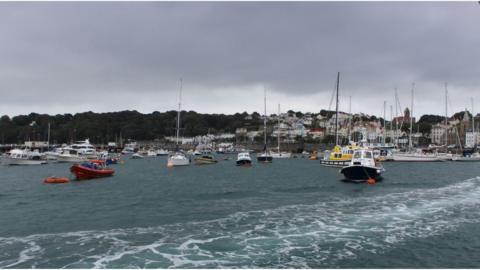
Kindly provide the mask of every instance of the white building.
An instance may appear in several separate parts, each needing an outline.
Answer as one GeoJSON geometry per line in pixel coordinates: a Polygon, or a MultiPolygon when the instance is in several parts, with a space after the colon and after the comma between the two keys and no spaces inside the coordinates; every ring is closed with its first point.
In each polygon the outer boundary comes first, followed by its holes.
{"type": "Polygon", "coordinates": [[[477,133],[478,132],[466,132],[465,143],[465,147],[468,148],[472,148],[479,143],[479,137],[477,133]]]}

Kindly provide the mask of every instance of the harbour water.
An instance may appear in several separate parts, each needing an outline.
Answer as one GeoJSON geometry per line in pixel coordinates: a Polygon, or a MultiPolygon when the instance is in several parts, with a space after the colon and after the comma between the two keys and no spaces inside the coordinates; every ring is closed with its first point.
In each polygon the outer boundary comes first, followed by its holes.
{"type": "Polygon", "coordinates": [[[94,267],[123,268],[137,267],[156,268],[236,267],[263,268],[328,268],[346,267],[350,268],[475,267],[480,266],[480,207],[480,164],[447,162],[435,163],[385,163],[384,181],[375,185],[343,183],[337,169],[322,167],[318,162],[305,159],[274,160],[272,164],[255,164],[250,168],[235,167],[234,160],[222,161],[215,165],[182,167],[167,169],[165,158],[148,158],[136,160],[126,160],[125,164],[113,165],[116,171],[115,177],[53,185],[43,184],[42,179],[48,175],[68,176],[69,164],[55,164],[21,167],[0,166],[0,268],[90,268],[94,267]]]}

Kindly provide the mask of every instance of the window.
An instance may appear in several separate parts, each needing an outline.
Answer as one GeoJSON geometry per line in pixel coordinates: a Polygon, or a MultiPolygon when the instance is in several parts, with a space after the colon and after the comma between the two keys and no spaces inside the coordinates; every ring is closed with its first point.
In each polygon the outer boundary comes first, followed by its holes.
{"type": "Polygon", "coordinates": [[[366,153],[365,151],[365,158],[372,158],[372,152],[367,151],[366,153]]]}
{"type": "Polygon", "coordinates": [[[358,159],[359,158],[361,157],[361,152],[355,152],[354,154],[354,158],[358,159]]]}

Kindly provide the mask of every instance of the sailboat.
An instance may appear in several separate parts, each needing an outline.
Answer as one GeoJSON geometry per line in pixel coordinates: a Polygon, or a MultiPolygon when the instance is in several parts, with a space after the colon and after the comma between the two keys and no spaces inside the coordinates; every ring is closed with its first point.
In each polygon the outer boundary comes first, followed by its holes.
{"type": "Polygon", "coordinates": [[[338,114],[339,92],[340,72],[337,73],[336,92],[336,98],[335,131],[335,146],[332,151],[324,151],[324,157],[320,160],[320,164],[324,166],[331,167],[343,167],[349,165],[353,155],[354,151],[355,150],[360,148],[357,145],[353,144],[343,147],[339,146],[338,129],[338,114]]]}
{"type": "MultiPolygon", "coordinates": [[[[413,148],[412,136],[413,122],[413,110],[414,92],[415,84],[412,84],[411,97],[411,106],[409,118],[410,122],[409,139],[409,143],[408,152],[402,153],[397,152],[393,154],[393,161],[410,162],[435,162],[442,161],[451,160],[451,156],[446,154],[440,155],[437,153],[423,153],[423,151],[419,149],[417,150],[413,148]]],[[[447,101],[447,89],[445,85],[445,95],[447,101]]]]}
{"type": "Polygon", "coordinates": [[[277,141],[278,145],[277,148],[277,152],[272,152],[271,154],[273,158],[289,158],[291,157],[291,153],[287,152],[281,152],[280,149],[280,103],[278,106],[278,122],[277,137],[277,141]]]}
{"type": "Polygon", "coordinates": [[[264,137],[264,145],[263,152],[259,155],[257,157],[257,161],[260,162],[267,163],[271,163],[273,159],[268,150],[267,149],[267,132],[266,125],[267,121],[266,108],[266,89],[264,88],[264,131],[263,129],[264,137]]]}
{"type": "Polygon", "coordinates": [[[176,138],[176,147],[175,152],[168,156],[167,163],[167,167],[181,166],[185,166],[190,164],[190,160],[187,157],[184,152],[179,149],[179,139],[180,127],[181,105],[181,100],[183,83],[182,79],[180,79],[180,83],[179,100],[177,116],[176,138]]]}

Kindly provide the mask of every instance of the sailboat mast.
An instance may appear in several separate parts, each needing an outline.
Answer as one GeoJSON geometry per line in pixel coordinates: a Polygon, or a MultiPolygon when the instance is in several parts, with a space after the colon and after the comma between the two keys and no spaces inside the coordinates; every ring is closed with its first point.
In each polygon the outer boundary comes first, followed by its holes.
{"type": "Polygon", "coordinates": [[[180,82],[179,100],[178,106],[177,119],[176,140],[176,144],[178,148],[179,141],[180,125],[181,103],[182,93],[183,84],[183,80],[181,77],[180,82]]]}
{"type": "Polygon", "coordinates": [[[280,108],[280,104],[278,104],[278,120],[277,137],[278,149],[278,153],[280,153],[280,112],[281,112],[280,108]]]}
{"type": "Polygon", "coordinates": [[[264,85],[264,148],[265,148],[264,150],[266,151],[267,140],[266,127],[267,120],[266,111],[266,89],[264,85]]]}
{"type": "MultiPolygon", "coordinates": [[[[394,106],[390,105],[390,134],[392,133],[393,129],[393,107],[394,106]]],[[[390,136],[390,143],[392,143],[392,136],[390,136]]]]}
{"type": "Polygon", "coordinates": [[[337,75],[336,93],[336,110],[335,127],[335,145],[338,145],[338,115],[339,95],[339,86],[340,72],[338,72],[337,75]]]}
{"type": "Polygon", "coordinates": [[[472,113],[472,127],[473,143],[474,147],[476,147],[476,136],[475,129],[474,108],[474,101],[473,97],[471,97],[472,113]]]}
{"type": "Polygon", "coordinates": [[[398,101],[397,88],[395,88],[395,125],[394,142],[396,146],[398,139],[397,141],[398,129],[398,101]]]}
{"type": "Polygon", "coordinates": [[[383,116],[383,145],[385,145],[386,141],[386,119],[385,121],[386,117],[386,101],[384,101],[383,116]]]}
{"type": "Polygon", "coordinates": [[[445,145],[447,148],[448,144],[448,94],[447,83],[445,83],[445,145]]]}
{"type": "Polygon", "coordinates": [[[49,151],[50,145],[50,121],[48,124],[47,140],[47,151],[49,151]]]}
{"type": "Polygon", "coordinates": [[[413,121],[413,109],[414,93],[415,83],[412,84],[411,97],[411,103],[410,118],[410,124],[409,141],[409,148],[412,149],[413,145],[412,141],[412,137],[413,121]]]}
{"type": "Polygon", "coordinates": [[[352,120],[351,103],[351,96],[349,96],[349,116],[348,133],[348,138],[350,144],[351,138],[351,130],[352,120]]]}

